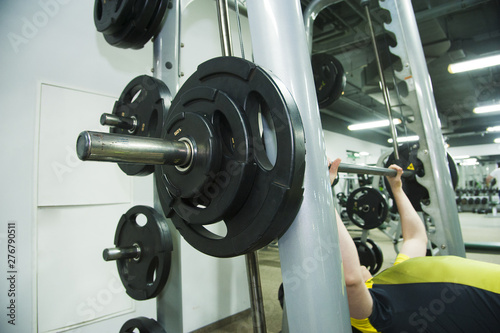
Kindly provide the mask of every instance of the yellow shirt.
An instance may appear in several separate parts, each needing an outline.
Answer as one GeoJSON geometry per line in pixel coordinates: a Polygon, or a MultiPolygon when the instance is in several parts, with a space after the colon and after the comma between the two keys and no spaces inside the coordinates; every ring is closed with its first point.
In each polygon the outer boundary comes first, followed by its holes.
{"type": "MultiPolygon", "coordinates": [[[[351,317],[350,319],[351,321],[351,325],[360,331],[364,333],[379,333],[371,324],[368,318],[360,319],[356,319],[351,317]]],[[[410,258],[406,255],[401,253],[399,253],[395,260],[394,265],[396,265],[404,261],[409,259],[410,258]]],[[[371,278],[365,282],[365,284],[368,288],[372,288],[373,284],[373,279],[371,278]]]]}

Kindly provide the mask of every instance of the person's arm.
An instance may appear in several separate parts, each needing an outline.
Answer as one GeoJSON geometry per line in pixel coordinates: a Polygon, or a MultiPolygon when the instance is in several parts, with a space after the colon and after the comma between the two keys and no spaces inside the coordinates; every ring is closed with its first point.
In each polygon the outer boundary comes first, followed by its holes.
{"type": "MultiPolygon", "coordinates": [[[[349,307],[351,317],[358,319],[368,318],[372,311],[373,301],[364,282],[365,282],[362,273],[358,253],[356,247],[343,222],[337,211],[335,210],[339,238],[339,242],[341,253],[349,307]]],[[[330,182],[332,183],[335,178],[336,178],[338,166],[340,163],[340,159],[337,159],[329,164],[330,182]]]]}
{"type": "Polygon", "coordinates": [[[389,168],[397,170],[397,176],[393,177],[386,177],[389,183],[392,191],[394,200],[397,206],[400,217],[403,237],[403,243],[400,252],[411,258],[414,257],[425,256],[426,254],[428,240],[425,225],[404,192],[402,187],[401,176],[403,172],[402,168],[396,165],[391,165],[389,168]]]}

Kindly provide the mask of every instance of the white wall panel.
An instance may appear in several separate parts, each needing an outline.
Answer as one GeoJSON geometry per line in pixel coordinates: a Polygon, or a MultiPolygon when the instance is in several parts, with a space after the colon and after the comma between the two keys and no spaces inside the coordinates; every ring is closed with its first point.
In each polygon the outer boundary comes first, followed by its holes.
{"type": "Polygon", "coordinates": [[[131,184],[132,178],[125,175],[118,167],[116,163],[84,162],[78,159],[75,148],[77,135],[83,130],[90,130],[108,132],[109,128],[100,125],[99,121],[101,113],[110,113],[117,98],[110,97],[42,83],[41,90],[38,173],[38,206],[86,205],[131,202],[131,184]]]}

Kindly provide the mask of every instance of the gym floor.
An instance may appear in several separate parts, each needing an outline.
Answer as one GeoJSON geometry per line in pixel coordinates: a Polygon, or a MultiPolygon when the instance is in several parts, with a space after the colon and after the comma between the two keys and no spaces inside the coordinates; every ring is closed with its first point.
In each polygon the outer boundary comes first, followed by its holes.
{"type": "MultiPolygon", "coordinates": [[[[267,332],[272,333],[276,333],[281,331],[282,323],[282,311],[277,297],[279,285],[282,281],[278,247],[273,244],[259,251],[258,250],[259,265],[267,328],[267,332]]],[[[465,212],[459,213],[459,215],[464,242],[500,242],[500,215],[495,216],[465,212]]],[[[253,332],[252,321],[250,311],[246,311],[238,316],[229,323],[214,324],[196,331],[198,333],[218,332],[219,333],[240,333],[253,332]]],[[[378,229],[370,230],[369,237],[377,243],[382,249],[384,256],[384,262],[381,270],[391,266],[396,257],[396,253],[392,241],[388,236],[378,229]]],[[[500,254],[489,254],[467,253],[467,258],[493,263],[500,264],[500,254]]],[[[352,237],[360,236],[362,230],[352,225],[348,227],[352,237]]]]}

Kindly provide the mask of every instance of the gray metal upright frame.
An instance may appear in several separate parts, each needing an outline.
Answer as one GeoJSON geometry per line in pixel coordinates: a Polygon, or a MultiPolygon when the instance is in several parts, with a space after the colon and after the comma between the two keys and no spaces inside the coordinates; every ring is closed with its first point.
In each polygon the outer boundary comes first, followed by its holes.
{"type": "Polygon", "coordinates": [[[300,111],[306,138],[306,165],[303,203],[293,224],[279,240],[279,248],[288,322],[290,332],[351,332],[345,285],[343,278],[341,257],[331,189],[326,164],[325,145],[316,96],[310,58],[300,4],[298,0],[253,0],[247,2],[247,6],[255,63],[270,70],[282,80],[294,97],[300,111]]]}
{"type": "Polygon", "coordinates": [[[389,11],[392,19],[391,24],[385,24],[385,29],[391,32],[395,35],[397,43],[396,47],[390,47],[390,52],[401,58],[403,69],[394,73],[399,80],[406,82],[408,89],[408,96],[401,96],[402,102],[411,107],[414,113],[415,121],[406,125],[420,137],[419,142],[420,146],[417,157],[422,161],[425,172],[425,177],[417,177],[417,181],[423,185],[429,192],[430,202],[428,206],[423,205],[423,209],[432,219],[437,230],[428,237],[438,248],[441,255],[455,255],[465,257],[465,250],[460,225],[454,191],[449,173],[448,163],[430,78],[412,5],[411,0],[387,0],[379,2],[380,6],[389,11]]]}
{"type": "MultiPolygon", "coordinates": [[[[169,10],[163,28],[157,37],[154,42],[154,76],[163,81],[167,86],[173,98],[179,88],[180,68],[180,31],[181,9],[181,0],[171,0],[172,7],[169,10]]],[[[173,242],[173,247],[171,267],[167,284],[157,298],[157,319],[161,326],[168,332],[183,332],[182,293],[181,258],[181,238],[171,220],[167,219],[173,242]]],[[[154,206],[157,211],[162,212],[162,208],[155,188],[154,206]]]]}

